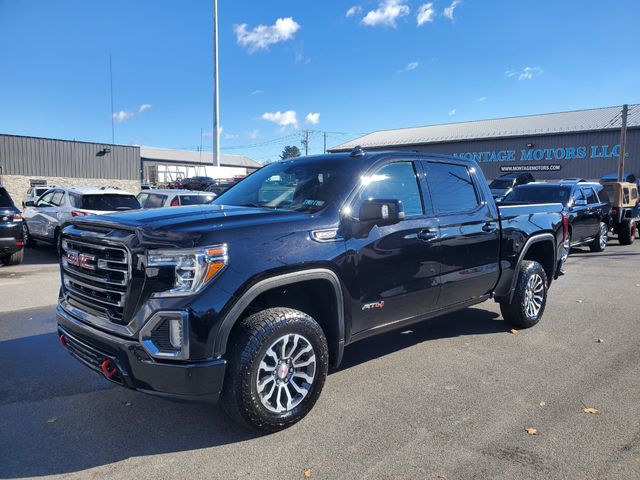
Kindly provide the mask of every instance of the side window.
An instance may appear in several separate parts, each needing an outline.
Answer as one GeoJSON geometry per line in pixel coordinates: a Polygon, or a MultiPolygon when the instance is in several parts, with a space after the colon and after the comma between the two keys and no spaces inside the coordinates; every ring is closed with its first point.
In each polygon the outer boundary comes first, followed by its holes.
{"type": "Polygon", "coordinates": [[[55,192],[50,192],[41,197],[37,203],[39,205],[48,206],[52,204],[52,200],[55,192]]]}
{"type": "Polygon", "coordinates": [[[58,191],[57,190],[54,194],[50,203],[51,203],[56,206],[60,206],[62,204],[64,192],[58,191]]]}
{"type": "Polygon", "coordinates": [[[432,200],[436,214],[446,214],[470,211],[477,207],[480,202],[468,168],[464,165],[434,162],[428,162],[428,171],[427,178],[431,194],[432,200]]]}
{"type": "Polygon", "coordinates": [[[363,178],[362,182],[366,185],[360,193],[360,200],[371,199],[396,199],[402,201],[406,216],[416,215],[420,215],[424,214],[421,196],[416,173],[412,162],[406,161],[393,163],[384,166],[379,169],[373,174],[363,178]]]}
{"type": "Polygon", "coordinates": [[[632,188],[634,189],[631,189],[631,196],[632,200],[636,200],[638,197],[638,192],[636,188],[632,188]]]}
{"type": "Polygon", "coordinates": [[[623,191],[623,202],[626,204],[630,203],[630,199],[629,190],[628,188],[624,188],[623,191]]]}
{"type": "Polygon", "coordinates": [[[610,204],[610,199],[606,188],[604,188],[600,187],[597,192],[597,194],[601,203],[610,204]]]}
{"type": "Polygon", "coordinates": [[[587,202],[587,204],[595,204],[599,203],[596,195],[594,190],[591,188],[587,188],[589,189],[583,189],[583,193],[586,198],[587,202]]]}

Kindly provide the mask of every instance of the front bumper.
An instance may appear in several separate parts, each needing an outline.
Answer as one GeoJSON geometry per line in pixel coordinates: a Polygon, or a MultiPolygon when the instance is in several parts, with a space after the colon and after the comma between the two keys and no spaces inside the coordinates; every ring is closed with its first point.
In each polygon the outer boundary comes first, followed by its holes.
{"type": "Polygon", "coordinates": [[[89,326],[75,318],[58,305],[56,313],[59,335],[64,335],[66,347],[70,354],[82,363],[111,381],[132,389],[159,396],[186,401],[216,402],[222,389],[226,365],[226,361],[220,358],[195,362],[160,362],[151,358],[137,341],[120,338],[89,326]],[[106,360],[115,369],[106,373],[103,365],[106,360]]]}

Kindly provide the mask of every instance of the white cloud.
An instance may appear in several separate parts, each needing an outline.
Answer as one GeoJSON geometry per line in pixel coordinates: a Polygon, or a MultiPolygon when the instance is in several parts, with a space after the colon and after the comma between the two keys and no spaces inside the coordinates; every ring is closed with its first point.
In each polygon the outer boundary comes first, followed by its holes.
{"type": "Polygon", "coordinates": [[[133,111],[123,110],[116,112],[112,113],[112,117],[114,121],[121,123],[132,118],[137,115],[142,114],[143,112],[152,108],[152,104],[141,104],[137,111],[133,111]]]}
{"type": "Polygon", "coordinates": [[[486,101],[487,99],[486,95],[478,98],[477,97],[476,101],[481,103],[486,101]]]}
{"type": "Polygon", "coordinates": [[[539,76],[543,74],[543,70],[538,66],[534,67],[525,67],[518,77],[518,80],[532,79],[535,76],[539,76]]]}
{"type": "Polygon", "coordinates": [[[456,114],[456,110],[455,108],[451,110],[448,113],[449,116],[452,116],[456,114]]]}
{"type": "Polygon", "coordinates": [[[259,95],[263,93],[263,91],[258,89],[259,90],[255,90],[250,93],[250,95],[255,96],[255,95],[259,95]]]}
{"type": "Polygon", "coordinates": [[[274,24],[269,26],[265,25],[260,25],[248,31],[247,24],[234,25],[234,31],[239,45],[247,48],[250,53],[260,50],[267,50],[270,45],[278,43],[292,39],[297,31],[300,29],[300,25],[291,17],[285,18],[278,18],[274,24]]]}
{"type": "Polygon", "coordinates": [[[226,133],[224,135],[224,139],[230,140],[231,139],[235,139],[239,137],[239,135],[238,134],[226,133]]]}
{"type": "Polygon", "coordinates": [[[397,24],[396,21],[400,17],[409,15],[410,9],[404,2],[404,0],[382,0],[379,4],[377,9],[369,11],[361,21],[362,24],[369,26],[389,26],[395,28],[397,24]]]}
{"type": "Polygon", "coordinates": [[[260,135],[260,131],[257,129],[255,129],[250,132],[247,133],[248,138],[253,139],[257,139],[260,135]]]}
{"type": "Polygon", "coordinates": [[[121,123],[135,116],[135,113],[133,112],[121,110],[122,111],[116,112],[115,111],[112,115],[114,120],[121,123]]]}
{"type": "Polygon", "coordinates": [[[443,15],[451,20],[455,19],[454,18],[454,10],[463,2],[460,0],[453,0],[450,6],[445,8],[443,12],[443,15]]]}
{"type": "Polygon", "coordinates": [[[413,61],[414,62],[409,62],[405,67],[397,71],[397,73],[401,73],[410,71],[414,70],[419,66],[419,62],[413,61]]]}
{"type": "Polygon", "coordinates": [[[505,71],[505,75],[509,78],[517,77],[518,80],[529,80],[541,75],[545,72],[543,70],[539,65],[534,67],[526,67],[520,71],[512,69],[505,71]]]}
{"type": "Polygon", "coordinates": [[[262,114],[261,119],[272,122],[277,124],[283,127],[288,126],[292,126],[297,127],[298,122],[296,112],[292,110],[290,110],[283,112],[278,111],[276,112],[266,112],[262,114]]]}
{"type": "Polygon", "coordinates": [[[308,113],[306,117],[305,118],[306,123],[315,125],[319,123],[320,117],[320,113],[308,113]]]}
{"type": "Polygon", "coordinates": [[[355,5],[348,9],[345,16],[348,18],[356,15],[361,13],[362,11],[362,7],[359,5],[355,5]]]}
{"type": "Polygon", "coordinates": [[[420,6],[417,13],[417,26],[421,26],[426,23],[432,23],[435,17],[435,10],[432,3],[427,3],[420,6]]]}

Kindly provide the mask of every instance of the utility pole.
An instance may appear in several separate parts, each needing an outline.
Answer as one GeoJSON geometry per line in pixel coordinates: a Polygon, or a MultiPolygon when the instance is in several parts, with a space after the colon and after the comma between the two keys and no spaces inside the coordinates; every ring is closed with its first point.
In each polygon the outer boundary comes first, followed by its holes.
{"type": "Polygon", "coordinates": [[[622,122],[620,139],[619,158],[618,181],[623,182],[625,174],[624,172],[625,154],[626,141],[627,127],[628,105],[624,104],[622,108],[622,122]]]}
{"type": "Polygon", "coordinates": [[[220,166],[219,121],[219,97],[218,74],[218,4],[217,0],[213,0],[213,41],[214,45],[213,52],[213,80],[214,84],[213,107],[213,164],[216,168],[220,166]]]}
{"type": "Polygon", "coordinates": [[[305,150],[305,156],[309,155],[308,154],[309,140],[309,130],[305,130],[303,134],[303,139],[301,140],[301,144],[302,144],[305,150]]]}
{"type": "Polygon", "coordinates": [[[112,58],[111,53],[109,57],[110,79],[110,90],[111,112],[111,126],[112,140],[112,144],[115,144],[115,140],[114,117],[114,106],[113,89],[113,85],[112,62],[112,58]]]}
{"type": "Polygon", "coordinates": [[[326,145],[327,139],[327,131],[323,132],[323,150],[326,155],[327,152],[326,145]]]}

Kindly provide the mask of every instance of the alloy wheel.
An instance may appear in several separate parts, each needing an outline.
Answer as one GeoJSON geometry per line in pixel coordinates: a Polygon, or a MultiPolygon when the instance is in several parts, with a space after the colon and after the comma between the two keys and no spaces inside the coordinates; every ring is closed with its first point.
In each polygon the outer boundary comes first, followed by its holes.
{"type": "Polygon", "coordinates": [[[529,318],[534,318],[537,316],[541,309],[544,298],[544,283],[540,275],[534,273],[528,280],[524,298],[525,312],[529,318]]]}
{"type": "Polygon", "coordinates": [[[608,231],[607,226],[603,223],[601,223],[600,229],[599,242],[600,248],[603,249],[606,247],[608,238],[608,231]]]}
{"type": "Polygon", "coordinates": [[[308,339],[298,334],[288,334],[280,337],[267,349],[260,363],[256,376],[257,393],[263,406],[271,412],[279,414],[290,411],[299,405],[308,395],[315,379],[316,369],[316,356],[312,345],[308,339]]]}

